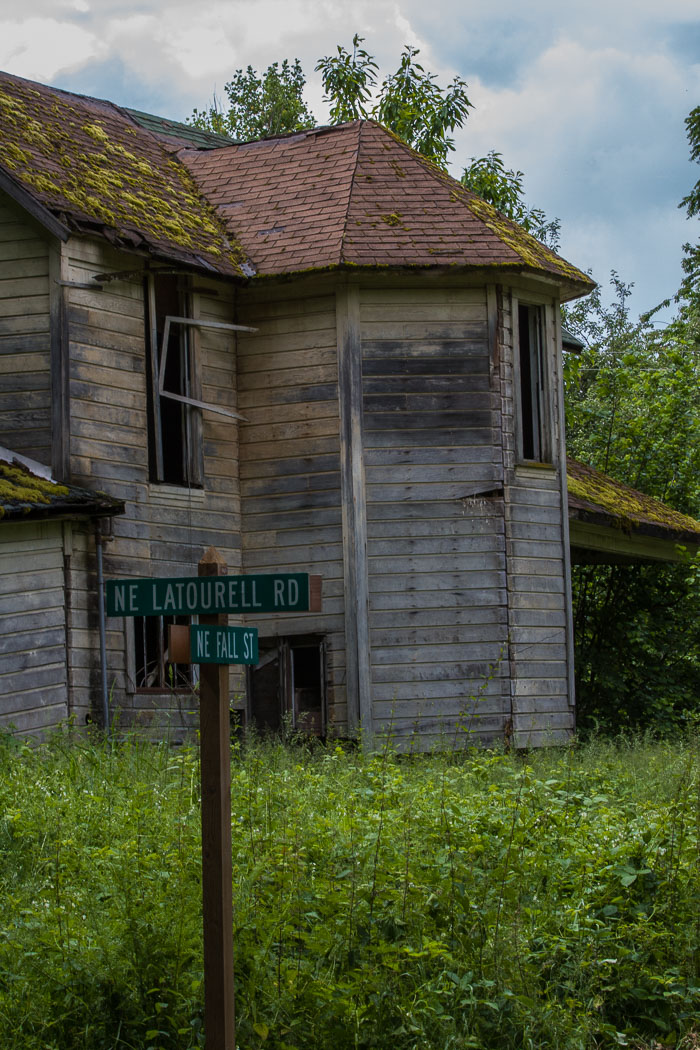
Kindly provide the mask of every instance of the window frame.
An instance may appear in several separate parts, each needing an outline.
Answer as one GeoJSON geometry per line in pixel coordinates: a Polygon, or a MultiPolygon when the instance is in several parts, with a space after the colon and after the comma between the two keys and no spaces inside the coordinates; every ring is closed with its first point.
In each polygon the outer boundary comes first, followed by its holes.
{"type": "MultiPolygon", "coordinates": [[[[270,662],[279,661],[279,668],[277,685],[279,708],[279,729],[283,724],[283,719],[289,718],[293,730],[323,737],[326,733],[328,689],[327,678],[326,641],[325,636],[314,635],[290,635],[265,638],[259,640],[260,660],[258,665],[246,668],[246,724],[256,724],[256,713],[254,707],[255,691],[253,678],[256,672],[270,662]],[[301,649],[316,649],[319,661],[320,711],[319,726],[311,729],[304,725],[303,710],[297,707],[294,673],[295,665],[294,652],[301,649]]],[[[269,726],[270,731],[275,732],[277,727],[269,726]]]]}
{"type": "Polygon", "coordinates": [[[513,356],[516,459],[518,463],[552,466],[556,461],[555,415],[553,405],[555,378],[553,354],[554,336],[550,304],[528,298],[520,299],[514,296],[512,301],[513,323],[513,356]],[[522,341],[524,317],[528,324],[526,346],[522,341]],[[523,368],[525,353],[527,353],[527,369],[523,368]]]}
{"type": "Polygon", "coordinates": [[[196,329],[187,324],[166,326],[166,318],[173,315],[158,313],[156,294],[156,280],[167,280],[174,283],[178,302],[177,315],[185,320],[192,319],[192,293],[186,278],[170,273],[151,273],[146,275],[146,294],[148,349],[147,383],[148,389],[148,421],[149,475],[151,483],[172,485],[176,487],[202,487],[204,474],[202,432],[202,408],[191,403],[193,399],[201,400],[201,375],[199,345],[196,329]],[[179,355],[180,382],[184,388],[181,396],[170,400],[178,405],[180,423],[176,443],[182,447],[182,461],[178,471],[166,470],[164,447],[167,443],[161,409],[161,347],[159,343],[159,333],[168,327],[171,341],[165,352],[170,357],[174,348],[179,355]]]}
{"type": "MultiPolygon", "coordinates": [[[[174,693],[190,695],[195,691],[199,677],[199,670],[197,665],[172,664],[166,657],[167,652],[168,624],[175,622],[188,625],[197,622],[198,617],[184,616],[162,616],[158,617],[125,617],[126,647],[126,691],[131,694],[161,695],[174,693]],[[158,683],[153,685],[139,684],[139,657],[137,653],[138,636],[137,625],[143,623],[142,639],[145,645],[147,640],[146,623],[148,621],[159,621],[158,642],[156,658],[158,665],[158,683]],[[173,668],[173,681],[169,681],[168,667],[173,668]]],[[[149,663],[146,659],[145,670],[147,671],[149,663]]]]}

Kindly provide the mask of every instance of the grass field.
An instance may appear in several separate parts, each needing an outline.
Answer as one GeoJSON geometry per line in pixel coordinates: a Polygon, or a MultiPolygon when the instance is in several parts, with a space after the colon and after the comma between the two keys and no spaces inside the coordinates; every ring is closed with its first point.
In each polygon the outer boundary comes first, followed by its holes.
{"type": "MultiPolygon", "coordinates": [[[[696,738],[671,743],[598,741],[583,747],[513,756],[489,752],[407,758],[386,750],[373,756],[336,745],[307,747],[255,742],[231,754],[237,1024],[240,1049],[296,1050],[497,1048],[700,1047],[700,750],[696,738]]],[[[5,1050],[190,1048],[202,1045],[200,845],[197,753],[127,740],[114,747],[61,736],[37,750],[7,739],[0,747],[0,1045],[5,1050]]]]}

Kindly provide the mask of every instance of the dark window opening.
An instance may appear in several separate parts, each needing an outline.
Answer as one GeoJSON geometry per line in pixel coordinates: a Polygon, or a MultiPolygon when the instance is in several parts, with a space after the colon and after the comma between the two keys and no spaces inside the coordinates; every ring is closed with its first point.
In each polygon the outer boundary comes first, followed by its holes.
{"type": "MultiPolygon", "coordinates": [[[[148,409],[149,472],[151,481],[186,486],[201,484],[201,422],[199,410],[159,393],[159,372],[166,317],[189,316],[187,296],[181,281],[176,275],[156,274],[147,279],[148,337],[147,371],[149,392],[148,409]]],[[[163,385],[164,391],[186,397],[196,396],[196,382],[194,356],[191,332],[185,324],[170,324],[163,385]]]]}
{"type": "Polygon", "coordinates": [[[168,645],[168,625],[173,624],[187,625],[191,622],[188,616],[149,616],[134,618],[135,671],[135,686],[137,690],[159,690],[172,689],[190,691],[195,684],[192,665],[174,664],[169,662],[168,645]]]}
{"type": "Polygon", "coordinates": [[[286,722],[293,729],[305,734],[321,736],[325,734],[325,657],[323,640],[316,637],[259,640],[260,659],[258,665],[248,670],[248,694],[250,719],[261,731],[279,731],[286,722]]]}
{"type": "Polygon", "coordinates": [[[518,362],[520,375],[519,390],[521,453],[524,460],[548,462],[551,456],[547,410],[547,380],[542,308],[520,304],[518,308],[519,354],[518,362]]]}

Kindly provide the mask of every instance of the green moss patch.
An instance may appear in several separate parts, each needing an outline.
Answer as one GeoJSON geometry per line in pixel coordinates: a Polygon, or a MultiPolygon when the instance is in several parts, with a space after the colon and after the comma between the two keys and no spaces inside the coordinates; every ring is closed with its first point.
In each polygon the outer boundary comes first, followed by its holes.
{"type": "Polygon", "coordinates": [[[0,461],[0,518],[4,517],[10,504],[14,509],[19,505],[25,505],[25,513],[29,513],[34,508],[40,505],[50,505],[55,499],[69,496],[69,488],[33,474],[23,467],[13,466],[0,461]]]}
{"type": "Polygon", "coordinates": [[[133,243],[135,233],[160,254],[195,255],[219,270],[240,272],[243,252],[231,242],[212,207],[202,198],[188,169],[165,151],[157,140],[147,132],[133,127],[128,117],[116,107],[106,107],[85,99],[45,89],[38,91],[25,82],[8,77],[0,81],[0,144],[3,160],[15,178],[51,210],[73,216],[80,222],[91,219],[124,235],[133,243]]]}
{"type": "Polygon", "coordinates": [[[613,516],[622,528],[629,528],[643,524],[649,524],[675,532],[693,533],[700,537],[700,522],[669,507],[663,503],[584,465],[570,459],[567,465],[567,481],[569,494],[580,501],[592,504],[594,509],[599,508],[613,516]]]}

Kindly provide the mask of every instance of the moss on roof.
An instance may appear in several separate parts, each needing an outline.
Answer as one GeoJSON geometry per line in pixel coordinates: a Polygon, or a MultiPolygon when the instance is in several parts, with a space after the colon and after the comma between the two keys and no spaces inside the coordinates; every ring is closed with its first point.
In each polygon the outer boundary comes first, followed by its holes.
{"type": "Polygon", "coordinates": [[[521,226],[508,218],[491,204],[467,191],[463,191],[468,195],[466,202],[470,210],[476,215],[511,248],[519,255],[527,266],[540,269],[554,269],[565,278],[574,281],[582,281],[594,286],[591,278],[558,255],[535,238],[521,226]]]}
{"type": "Polygon", "coordinates": [[[227,273],[242,274],[243,253],[226,232],[216,213],[200,193],[189,170],[163,147],[156,137],[138,125],[118,106],[36,85],[5,74],[0,77],[0,162],[11,176],[46,208],[79,226],[86,221],[109,228],[133,246],[142,241],[157,255],[182,259],[227,273]]]}
{"type": "Polygon", "coordinates": [[[616,526],[627,531],[637,528],[659,530],[679,535],[697,537],[696,542],[700,542],[700,521],[676,511],[661,502],[572,459],[567,459],[567,477],[570,511],[604,515],[612,517],[616,526]]]}
{"type": "Polygon", "coordinates": [[[35,474],[21,463],[0,460],[0,519],[12,520],[78,513],[105,516],[121,513],[124,508],[123,503],[102,493],[62,484],[35,474]]]}

